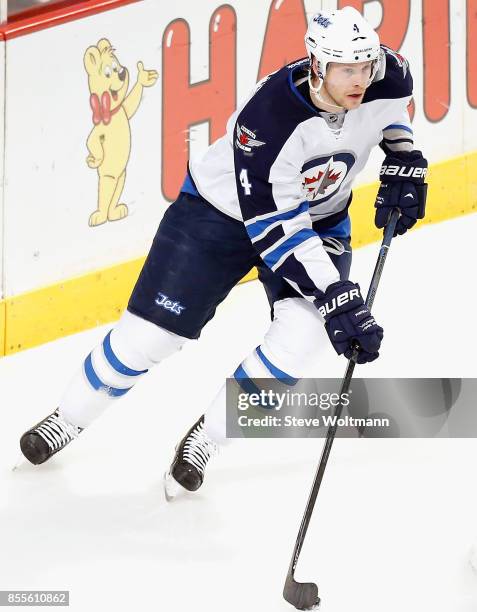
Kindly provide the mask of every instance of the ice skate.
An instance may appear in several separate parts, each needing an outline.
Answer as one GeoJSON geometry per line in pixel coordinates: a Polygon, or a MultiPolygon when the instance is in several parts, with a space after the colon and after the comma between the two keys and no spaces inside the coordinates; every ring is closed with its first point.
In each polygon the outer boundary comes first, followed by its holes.
{"type": "Polygon", "coordinates": [[[71,424],[64,420],[59,414],[58,408],[57,410],[22,435],[20,442],[20,448],[25,458],[34,465],[38,465],[43,463],[56,453],[62,449],[80,434],[82,429],[71,424]]]}
{"type": "Polygon", "coordinates": [[[218,445],[208,437],[204,430],[204,416],[201,416],[199,420],[195,423],[182,440],[176,447],[175,455],[169,471],[164,475],[164,486],[166,498],[170,502],[179,492],[185,490],[193,492],[199,489],[203,482],[205,469],[210,458],[218,452],[218,445]]]}

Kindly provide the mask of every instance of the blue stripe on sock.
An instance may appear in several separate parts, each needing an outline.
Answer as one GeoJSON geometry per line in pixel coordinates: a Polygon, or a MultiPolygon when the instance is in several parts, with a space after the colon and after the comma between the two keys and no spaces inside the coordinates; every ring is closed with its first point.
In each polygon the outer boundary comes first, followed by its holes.
{"type": "Polygon", "coordinates": [[[255,384],[245,371],[242,365],[239,365],[235,372],[234,371],[234,376],[235,380],[239,383],[240,387],[247,393],[252,394],[252,393],[256,394],[260,393],[260,390],[255,384]]]}
{"type": "Polygon", "coordinates": [[[92,363],[91,354],[89,354],[84,363],[84,368],[85,374],[89,382],[94,389],[98,391],[105,391],[109,395],[113,397],[118,397],[123,395],[129,391],[131,387],[122,389],[111,387],[102,382],[99,378],[94,370],[92,363]]]}
{"type": "Polygon", "coordinates": [[[113,351],[111,346],[110,339],[111,331],[106,336],[103,342],[103,348],[106,359],[114,370],[121,374],[129,376],[138,376],[148,372],[148,370],[138,371],[130,368],[121,362],[116,356],[113,351]]]}
{"type": "Polygon", "coordinates": [[[268,359],[263,353],[259,345],[256,349],[256,352],[258,356],[273,376],[282,382],[289,385],[296,385],[299,379],[293,377],[281,370],[272,363],[268,359]]]}
{"type": "MultiPolygon", "coordinates": [[[[240,364],[234,373],[234,377],[243,391],[249,394],[260,394],[260,390],[254,382],[248,375],[241,364],[240,364]]],[[[257,407],[264,409],[269,409],[273,410],[276,404],[272,403],[265,404],[261,403],[257,407]]]]}

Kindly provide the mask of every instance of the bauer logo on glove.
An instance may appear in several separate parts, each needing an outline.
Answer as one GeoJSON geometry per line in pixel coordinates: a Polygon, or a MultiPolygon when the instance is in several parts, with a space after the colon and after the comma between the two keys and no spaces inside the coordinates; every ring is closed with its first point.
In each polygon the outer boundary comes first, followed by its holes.
{"type": "Polygon", "coordinates": [[[327,302],[318,308],[319,312],[325,320],[327,315],[331,313],[339,307],[351,301],[355,298],[361,299],[359,289],[352,289],[351,291],[347,291],[342,293],[335,298],[332,298],[331,302],[327,302]]]}
{"type": "Polygon", "coordinates": [[[358,363],[365,363],[377,359],[381,342],[383,337],[383,329],[378,325],[365,304],[358,285],[350,281],[339,281],[329,286],[323,295],[315,299],[315,304],[324,320],[327,333],[332,344],[338,354],[344,354],[347,359],[351,358],[355,344],[359,345],[360,349],[357,360],[358,363]]]}
{"type": "Polygon", "coordinates": [[[399,152],[399,158],[388,155],[385,159],[380,172],[381,184],[375,202],[376,213],[375,218],[375,225],[379,228],[385,227],[393,209],[400,209],[401,216],[397,223],[394,235],[403,234],[415,225],[418,219],[424,218],[427,193],[427,185],[424,181],[427,175],[428,163],[420,151],[399,152]]]}
{"type": "Polygon", "coordinates": [[[410,178],[420,178],[424,179],[427,175],[427,168],[415,168],[409,167],[405,164],[397,165],[390,165],[388,166],[383,164],[380,171],[380,175],[381,177],[385,176],[389,177],[394,176],[400,177],[403,179],[410,178]]]}

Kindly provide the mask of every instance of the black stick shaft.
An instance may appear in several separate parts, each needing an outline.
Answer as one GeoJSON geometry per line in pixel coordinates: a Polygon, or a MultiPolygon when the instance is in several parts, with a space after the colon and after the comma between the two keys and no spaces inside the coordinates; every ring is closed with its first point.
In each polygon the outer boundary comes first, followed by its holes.
{"type": "MultiPolygon", "coordinates": [[[[320,488],[337,429],[337,422],[341,415],[343,406],[340,400],[334,414],[334,424],[329,427],[319,463],[300,527],[292,557],[289,572],[293,575],[297,564],[320,488]]],[[[392,213],[385,230],[380,250],[366,299],[366,305],[370,310],[373,305],[387,255],[400,214],[396,208],[392,213]]],[[[355,349],[349,361],[340,389],[340,397],[348,392],[356,363],[358,353],[358,349],[355,349]]]]}

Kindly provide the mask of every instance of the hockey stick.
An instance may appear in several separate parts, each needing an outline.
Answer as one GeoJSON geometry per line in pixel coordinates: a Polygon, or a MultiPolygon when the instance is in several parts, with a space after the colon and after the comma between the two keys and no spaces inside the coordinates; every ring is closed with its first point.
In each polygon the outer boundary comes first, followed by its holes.
{"type": "MultiPolygon", "coordinates": [[[[337,423],[342,411],[343,406],[341,400],[335,411],[333,424],[329,427],[325,443],[301,524],[295,545],[283,591],[283,598],[299,610],[315,610],[319,607],[320,601],[317,584],[311,582],[301,583],[296,581],[294,575],[295,571],[324,474],[325,470],[337,429],[337,423]]],[[[387,255],[400,214],[399,209],[394,209],[385,228],[383,239],[366,300],[367,307],[371,309],[374,301],[387,255]]],[[[341,383],[340,398],[348,392],[357,359],[359,348],[355,347],[352,356],[349,360],[345,375],[341,383]]]]}

